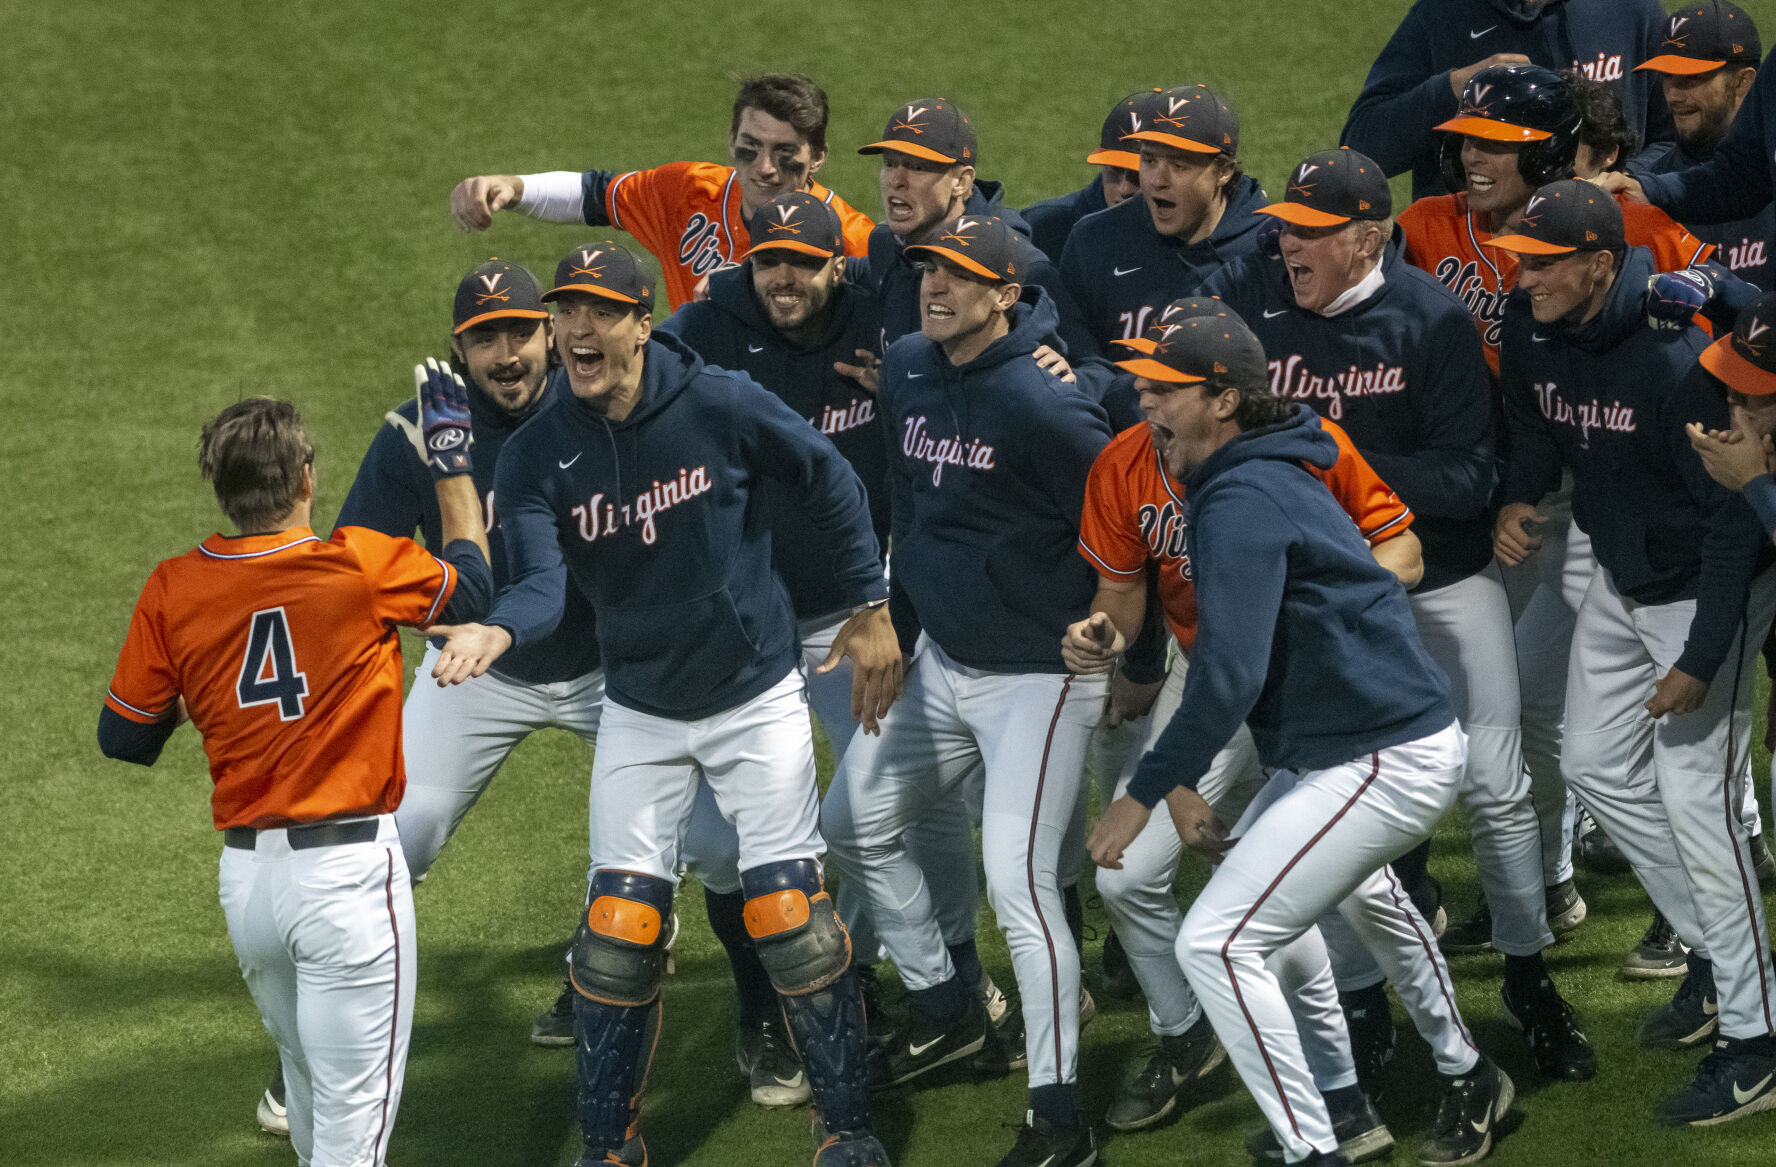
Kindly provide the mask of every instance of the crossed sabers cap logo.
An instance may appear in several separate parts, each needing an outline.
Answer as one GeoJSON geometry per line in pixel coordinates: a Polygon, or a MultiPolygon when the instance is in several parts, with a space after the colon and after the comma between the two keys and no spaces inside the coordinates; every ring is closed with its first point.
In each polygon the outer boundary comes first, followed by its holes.
{"type": "Polygon", "coordinates": [[[594,267],[594,263],[603,255],[603,250],[591,250],[582,249],[578,252],[581,266],[571,269],[570,276],[584,275],[594,279],[598,279],[603,269],[602,265],[594,267]]]}
{"type": "Polygon", "coordinates": [[[792,218],[796,210],[795,206],[781,205],[773,208],[779,222],[769,224],[769,231],[774,234],[779,233],[800,234],[800,220],[792,218]]]}
{"type": "Polygon", "coordinates": [[[1761,362],[1764,358],[1769,342],[1758,339],[1770,330],[1770,325],[1764,323],[1753,314],[1739,340],[1742,346],[1755,358],[1761,362]]]}
{"type": "Polygon", "coordinates": [[[1182,131],[1185,122],[1189,120],[1189,114],[1180,112],[1190,106],[1194,100],[1194,95],[1185,97],[1168,97],[1166,103],[1167,108],[1164,114],[1156,113],[1156,121],[1173,127],[1182,131]]]}
{"type": "Polygon", "coordinates": [[[1688,17],[1674,16],[1670,18],[1669,32],[1662,44],[1682,49],[1687,39],[1687,33],[1680,33],[1681,28],[1688,23],[1688,17]]]}
{"type": "Polygon", "coordinates": [[[954,232],[948,232],[939,237],[943,240],[952,240],[964,247],[970,246],[972,241],[968,236],[960,233],[970,231],[979,225],[979,221],[968,219],[964,217],[957,220],[954,232]]]}
{"type": "Polygon", "coordinates": [[[908,104],[904,117],[896,119],[892,130],[904,130],[916,135],[922,135],[924,131],[922,127],[928,123],[914,120],[929,111],[929,107],[908,104]]]}
{"type": "Polygon", "coordinates": [[[1307,178],[1320,168],[1316,163],[1304,162],[1297,172],[1295,179],[1288,187],[1286,194],[1299,194],[1304,199],[1308,198],[1312,189],[1317,184],[1305,182],[1307,178]]]}
{"type": "Polygon", "coordinates": [[[486,292],[477,293],[477,305],[482,306],[495,301],[508,302],[510,298],[509,294],[499,288],[504,273],[495,273],[477,277],[484,287],[486,292]]]}

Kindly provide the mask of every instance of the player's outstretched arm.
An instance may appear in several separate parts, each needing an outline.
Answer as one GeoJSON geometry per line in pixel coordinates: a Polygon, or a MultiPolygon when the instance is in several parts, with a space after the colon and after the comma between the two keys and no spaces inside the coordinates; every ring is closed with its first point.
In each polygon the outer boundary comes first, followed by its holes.
{"type": "Polygon", "coordinates": [[[465,231],[484,231],[490,226],[495,212],[516,206],[524,194],[524,183],[518,175],[486,175],[465,178],[451,191],[450,208],[452,216],[465,231]]]}
{"type": "Polygon", "coordinates": [[[512,634],[500,625],[462,624],[458,625],[435,625],[422,630],[427,637],[444,637],[445,643],[431,673],[441,689],[482,675],[512,645],[512,634]]]}
{"type": "Polygon", "coordinates": [[[885,716],[901,692],[904,678],[904,661],[892,619],[884,602],[856,612],[836,634],[829,654],[816,671],[822,674],[829,672],[846,656],[853,661],[852,715],[866,734],[879,734],[879,719],[885,716]]]}

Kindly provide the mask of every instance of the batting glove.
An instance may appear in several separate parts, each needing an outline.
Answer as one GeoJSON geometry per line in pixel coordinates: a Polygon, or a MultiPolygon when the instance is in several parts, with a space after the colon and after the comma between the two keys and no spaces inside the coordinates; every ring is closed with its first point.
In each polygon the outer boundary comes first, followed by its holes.
{"type": "Polygon", "coordinates": [[[1257,249],[1261,255],[1273,259],[1281,256],[1280,241],[1285,226],[1281,219],[1271,215],[1265,215],[1256,233],[1255,240],[1257,249]]]}
{"type": "Polygon", "coordinates": [[[1660,273],[1650,278],[1647,286],[1648,294],[1646,306],[1648,325],[1656,329],[1677,330],[1691,326],[1695,316],[1715,295],[1715,281],[1708,273],[1689,267],[1681,271],[1660,273]]]}
{"type": "Polygon", "coordinates": [[[466,384],[448,363],[427,358],[426,362],[415,366],[414,371],[419,420],[417,424],[392,410],[384,416],[403,432],[436,480],[472,473],[473,437],[466,384]]]}

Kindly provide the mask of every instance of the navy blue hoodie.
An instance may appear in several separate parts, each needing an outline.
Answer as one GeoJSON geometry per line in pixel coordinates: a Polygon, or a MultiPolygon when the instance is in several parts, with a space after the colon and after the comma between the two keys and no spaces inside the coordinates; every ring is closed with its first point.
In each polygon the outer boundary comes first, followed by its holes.
{"type": "Polygon", "coordinates": [[[1329,469],[1338,459],[1337,445],[1311,410],[1299,404],[1290,421],[1241,434],[1213,453],[1185,482],[1187,552],[1194,571],[1199,630],[1180,707],[1137,768],[1127,793],[1150,808],[1179,784],[1194,789],[1214,758],[1243,722],[1251,728],[1261,762],[1270,769],[1319,770],[1441,731],[1455,721],[1444,675],[1423,649],[1404,590],[1394,574],[1380,565],[1334,497],[1302,463],[1329,469]]]}
{"type": "Polygon", "coordinates": [[[1108,204],[1103,193],[1103,183],[1101,173],[1087,186],[1057,197],[1041,201],[1023,209],[1021,213],[1031,229],[1032,242],[1054,263],[1060,265],[1065,244],[1077,222],[1086,215],[1106,209],[1108,204]]]}
{"type": "MultiPolygon", "coordinates": [[[[853,379],[834,371],[834,361],[857,364],[857,349],[878,352],[879,324],[874,295],[867,287],[845,281],[836,289],[823,333],[805,346],[790,340],[772,325],[753,288],[751,263],[709,276],[709,299],[683,305],[658,330],[678,337],[709,365],[744,373],[779,397],[832,441],[857,473],[868,493],[872,525],[879,547],[887,547],[889,514],[884,445],[874,396],[853,379]]],[[[774,566],[787,587],[798,619],[822,616],[850,606],[838,579],[834,549],[821,540],[799,495],[775,481],[768,486],[774,566]]]]}
{"type": "Polygon", "coordinates": [[[1269,202],[1257,180],[1246,175],[1235,187],[1220,220],[1207,239],[1193,246],[1156,231],[1145,197],[1138,196],[1078,221],[1061,260],[1061,276],[1099,347],[1117,358],[1110,342],[1142,337],[1152,315],[1174,299],[1195,294],[1202,282],[1220,266],[1254,250],[1261,218],[1252,213],[1269,202]]]}
{"type": "MultiPolygon", "coordinates": [[[[1766,201],[1761,210],[1750,216],[1719,223],[1684,223],[1685,227],[1700,240],[1716,247],[1713,262],[1724,266],[1735,276],[1762,292],[1776,289],[1776,263],[1771,262],[1771,250],[1776,244],[1776,203],[1766,201]]],[[[1645,184],[1649,176],[1677,174],[1708,161],[1691,155],[1675,142],[1658,144],[1632,159],[1629,171],[1645,184]]]]}
{"type": "Polygon", "coordinates": [[[1075,387],[1043,371],[1029,355],[1054,328],[1055,309],[1042,288],[1026,287],[1007,334],[964,365],[953,365],[937,343],[914,334],[891,345],[882,366],[880,394],[893,495],[891,605],[903,649],[911,651],[921,627],[946,653],[965,666],[1003,673],[1066,673],[1059,644],[1068,624],[1088,614],[1096,577],[1076,549],[1085,484],[1093,460],[1112,435],[1102,409],[1075,387]]]}
{"type": "MultiPolygon", "coordinates": [[[[874,282],[882,319],[882,346],[884,350],[903,336],[920,332],[921,308],[919,297],[921,271],[904,253],[905,243],[883,222],[870,233],[867,275],[874,282]]],[[[1063,288],[1056,266],[1032,246],[1022,271],[1024,285],[1044,287],[1056,307],[1057,319],[1050,335],[1041,342],[1062,349],[1077,362],[1098,355],[1098,348],[1082,322],[1077,308],[1063,288]]],[[[1031,229],[1015,209],[1002,204],[1002,185],[995,181],[976,181],[962,211],[967,215],[997,216],[1015,231],[1028,239],[1031,229]]]]}
{"type": "Polygon", "coordinates": [[[1649,252],[1633,247],[1598,316],[1576,329],[1562,324],[1537,325],[1523,293],[1511,296],[1502,332],[1500,381],[1510,438],[1501,501],[1533,505],[1559,485],[1563,465],[1573,471],[1573,521],[1590,536],[1596,556],[1621,594],[1641,604],[1662,604],[1694,598],[1697,612],[1677,668],[1704,682],[1713,679],[1737,630],[1763,538],[1758,521],[1744,499],[1708,478],[1683,429],[1692,420],[1718,430],[1729,426],[1724,396],[1695,359],[1707,342],[1700,330],[1656,331],[1644,326],[1645,285],[1655,269],[1649,252]]]}
{"type": "Polygon", "coordinates": [[[1297,307],[1283,260],[1253,254],[1231,264],[1205,282],[1200,293],[1220,297],[1249,324],[1268,355],[1272,392],[1301,399],[1345,429],[1354,445],[1415,514],[1414,530],[1422,544],[1425,573],[1417,591],[1431,591],[1473,575],[1493,559],[1488,503],[1493,481],[1494,437],[1491,379],[1476,330],[1464,306],[1437,279],[1403,261],[1398,227],[1381,261],[1384,280],[1378,292],[1348,311],[1331,318],[1297,307]]]}
{"type": "Polygon", "coordinates": [[[1370,156],[1391,176],[1411,170],[1413,199],[1448,193],[1439,174],[1435,125],[1457,116],[1459,102],[1447,75],[1499,53],[1523,54],[1533,63],[1559,71],[1577,67],[1594,80],[1615,82],[1629,122],[1642,143],[1669,140],[1674,132],[1657,75],[1633,69],[1658,52],[1667,17],[1658,0],[1546,0],[1540,7],[1517,0],[1417,0],[1374,62],[1341,134],[1340,143],[1370,156]]]}
{"type": "Polygon", "coordinates": [[[511,578],[485,622],[508,628],[520,648],[554,629],[568,579],[593,602],[610,700],[665,719],[693,720],[736,707],[772,687],[794,667],[798,650],[795,614],[771,564],[771,532],[759,482],[775,478],[801,492],[815,531],[838,552],[838,578],[847,603],[858,604],[887,596],[863,485],[833,444],[779,399],[743,375],[709,367],[677,339],[659,334],[646,345],[642,396],[626,418],[615,422],[567,393],[511,437],[499,462],[496,487],[504,509],[511,578]]]}
{"type": "MultiPolygon", "coordinates": [[[[334,526],[363,526],[395,537],[411,537],[417,528],[428,548],[441,548],[441,517],[431,474],[404,433],[390,422],[378,431],[365,455],[334,526]]],[[[519,427],[557,397],[568,395],[565,373],[554,368],[536,402],[519,416],[508,412],[470,381],[468,391],[474,447],[473,481],[488,522],[489,560],[494,588],[503,588],[508,580],[502,507],[496,506],[495,475],[500,452],[519,427]]],[[[504,678],[527,684],[547,684],[575,679],[599,667],[592,606],[581,594],[569,592],[560,623],[553,633],[528,645],[511,649],[498,660],[492,670],[504,678]]],[[[417,421],[418,403],[409,397],[396,411],[410,421],[417,421]]]]}

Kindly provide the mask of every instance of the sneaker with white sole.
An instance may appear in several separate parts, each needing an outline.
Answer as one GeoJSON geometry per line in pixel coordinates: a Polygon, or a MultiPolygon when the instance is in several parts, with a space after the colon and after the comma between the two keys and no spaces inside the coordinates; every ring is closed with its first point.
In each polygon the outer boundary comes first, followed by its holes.
{"type": "Polygon", "coordinates": [[[1515,1088],[1510,1078],[1486,1057],[1481,1056],[1475,1067],[1464,1075],[1443,1078],[1445,1090],[1430,1132],[1420,1149],[1419,1162],[1426,1167],[1456,1167],[1477,1162],[1489,1154],[1498,1133],[1497,1126],[1509,1110],[1515,1097],[1515,1088]]]}
{"type": "Polygon", "coordinates": [[[1641,1044],[1649,1048],[1684,1049],[1701,1045],[1716,1033],[1718,1026],[1718,1001],[1710,962],[1691,954],[1688,960],[1688,971],[1671,1000],[1648,1013],[1641,1025],[1638,1036],[1641,1044]]]}
{"type": "Polygon", "coordinates": [[[802,1065],[782,1021],[774,1016],[757,1023],[742,1021],[736,1034],[736,1062],[749,1079],[750,1097],[755,1104],[771,1108],[797,1106],[809,1102],[811,1093],[802,1065]]]}
{"type": "Polygon", "coordinates": [[[1682,977],[1687,973],[1687,949],[1662,913],[1656,912],[1641,940],[1624,959],[1620,971],[1625,978],[1640,980],[1682,977]]]}
{"type": "Polygon", "coordinates": [[[1106,1123],[1115,1130],[1126,1132],[1142,1130],[1158,1125],[1173,1113],[1191,1086],[1225,1062],[1226,1054],[1205,1015],[1182,1035],[1162,1036],[1145,1066],[1121,1087],[1106,1114],[1106,1123]]]}
{"type": "Polygon", "coordinates": [[[287,1116],[285,1082],[280,1061],[257,1106],[256,1117],[260,1129],[268,1133],[289,1138],[289,1125],[287,1116]]]}

